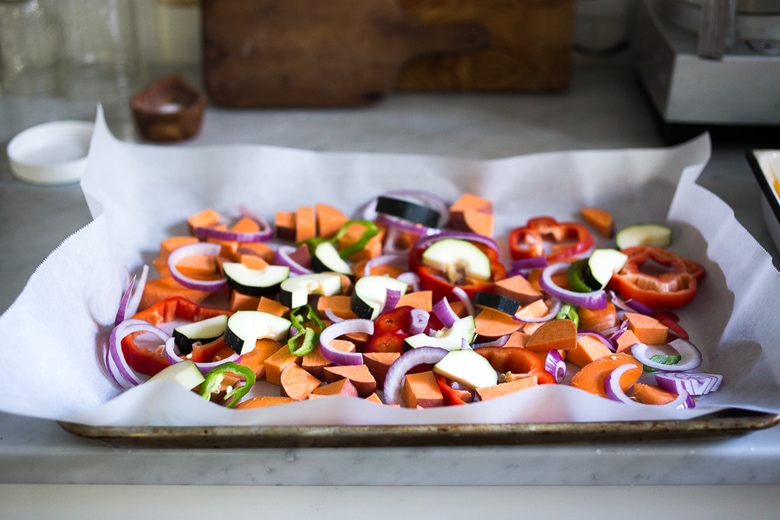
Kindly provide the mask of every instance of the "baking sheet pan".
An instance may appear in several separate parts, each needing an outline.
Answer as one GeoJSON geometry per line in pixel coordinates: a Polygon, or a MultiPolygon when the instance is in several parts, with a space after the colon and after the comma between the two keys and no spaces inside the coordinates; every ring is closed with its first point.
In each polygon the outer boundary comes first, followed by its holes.
{"type": "Polygon", "coordinates": [[[272,426],[154,427],[129,427],[91,426],[61,421],[58,425],[71,434],[117,448],[180,449],[292,448],[343,447],[399,447],[501,445],[521,445],[567,443],[668,441],[695,441],[733,437],[772,427],[780,423],[780,415],[737,409],[729,409],[690,420],[631,421],[563,423],[468,424],[334,426],[272,426]]]}

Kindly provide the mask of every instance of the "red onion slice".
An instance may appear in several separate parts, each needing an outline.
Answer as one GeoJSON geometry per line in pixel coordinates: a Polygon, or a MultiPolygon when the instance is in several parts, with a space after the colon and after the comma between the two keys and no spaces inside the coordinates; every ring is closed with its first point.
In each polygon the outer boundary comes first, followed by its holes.
{"type": "Polygon", "coordinates": [[[296,247],[289,245],[280,245],[275,251],[273,261],[276,264],[286,266],[290,268],[291,273],[298,274],[308,274],[313,272],[313,270],[306,266],[295,260],[294,256],[298,249],[296,247]]]}
{"type": "Polygon", "coordinates": [[[539,269],[544,268],[548,266],[548,259],[544,256],[539,256],[537,257],[532,257],[514,260],[509,265],[509,271],[508,275],[510,276],[518,274],[522,274],[530,270],[539,269]]]}
{"type": "Polygon", "coordinates": [[[441,300],[434,304],[433,309],[432,309],[435,315],[445,328],[451,328],[454,323],[459,319],[459,317],[452,308],[449,302],[446,298],[442,298],[441,300]]]}
{"type": "Polygon", "coordinates": [[[666,372],[681,372],[691,370],[696,368],[702,363],[702,356],[700,351],[694,344],[687,340],[681,338],[677,338],[667,344],[682,357],[679,362],[673,365],[669,365],[657,362],[651,360],[651,355],[649,355],[650,347],[646,344],[640,342],[631,346],[631,354],[646,367],[666,372]]]}
{"type": "Polygon", "coordinates": [[[722,382],[723,376],[719,374],[680,372],[658,372],[654,374],[657,386],[667,391],[678,394],[683,390],[694,396],[699,396],[708,394],[717,390],[722,382]]]}
{"type": "Polygon", "coordinates": [[[475,316],[475,311],[474,306],[471,300],[468,295],[462,287],[456,286],[452,290],[452,292],[464,306],[465,311],[468,315],[475,316]]]}
{"type": "Polygon", "coordinates": [[[133,276],[128,285],[120,301],[115,320],[115,326],[136,314],[139,306],[148,277],[149,266],[144,264],[140,277],[133,276]]]}
{"type": "Polygon", "coordinates": [[[401,297],[401,293],[399,290],[387,289],[386,291],[385,302],[380,314],[395,309],[401,297]]]}
{"type": "Polygon", "coordinates": [[[413,308],[410,312],[410,321],[409,330],[410,336],[424,332],[429,322],[430,317],[430,313],[424,309],[418,308],[413,308]]]}
{"type": "Polygon", "coordinates": [[[418,347],[405,352],[390,366],[386,375],[383,391],[384,400],[387,405],[401,405],[401,394],[404,378],[411,369],[419,365],[428,364],[432,365],[438,363],[449,351],[445,349],[434,347],[418,347]]]}
{"type": "Polygon", "coordinates": [[[548,266],[543,270],[539,280],[540,287],[550,295],[572,305],[595,309],[603,309],[607,304],[607,296],[606,291],[600,290],[589,292],[577,292],[562,288],[553,281],[552,276],[568,270],[570,264],[566,262],[558,262],[548,266]]]}
{"type": "Polygon", "coordinates": [[[616,343],[614,343],[606,336],[600,332],[596,331],[588,330],[579,330],[577,333],[578,337],[587,335],[597,340],[606,346],[610,351],[615,352],[617,348],[616,343]]]}
{"type": "Polygon", "coordinates": [[[176,266],[181,260],[189,256],[198,255],[203,255],[218,256],[221,251],[221,245],[215,243],[201,242],[181,246],[169,254],[168,265],[171,275],[177,282],[186,287],[194,290],[211,291],[211,292],[223,289],[227,287],[227,279],[224,277],[214,280],[200,280],[188,277],[182,274],[176,266]]]}
{"type": "Polygon", "coordinates": [[[618,367],[607,376],[604,381],[604,386],[607,398],[630,405],[641,406],[656,406],[674,409],[689,409],[695,407],[695,402],[688,392],[683,389],[673,401],[663,405],[646,405],[633,400],[623,391],[619,383],[621,375],[629,370],[637,368],[633,364],[627,363],[618,367]]]}
{"type": "MultiPolygon", "coordinates": [[[[206,375],[209,371],[218,366],[227,362],[234,362],[239,363],[242,356],[234,352],[233,354],[219,361],[207,362],[195,362],[195,364],[203,375],[206,375]]],[[[166,340],[164,352],[170,364],[175,364],[188,358],[182,357],[175,344],[175,339],[171,336],[166,340]]]]}
{"type": "Polygon", "coordinates": [[[629,312],[635,312],[646,315],[651,315],[654,311],[642,303],[632,299],[625,300],[619,296],[615,291],[608,291],[610,299],[617,308],[629,312]]]}
{"type": "Polygon", "coordinates": [[[361,333],[372,334],[374,330],[374,322],[367,319],[354,318],[336,322],[325,328],[320,335],[320,346],[323,356],[329,361],[337,365],[356,365],[363,364],[363,358],[361,353],[340,351],[330,346],[330,342],[335,339],[346,334],[355,333],[361,333]]]}
{"type": "MultiPolygon", "coordinates": [[[[144,320],[131,318],[114,327],[109,337],[109,354],[112,363],[109,363],[109,371],[116,370],[116,373],[130,386],[125,386],[127,388],[143,383],[149,377],[138,373],[130,366],[125,357],[121,345],[122,339],[127,336],[138,332],[151,333],[160,338],[162,342],[166,342],[170,336],[166,332],[144,320]]],[[[123,387],[123,381],[117,381],[123,387]]],[[[114,377],[115,381],[120,378],[114,377]]]]}
{"type": "Polygon", "coordinates": [[[545,361],[545,370],[554,376],[556,383],[561,383],[565,378],[567,371],[567,366],[559,351],[554,349],[549,351],[545,361]]]}

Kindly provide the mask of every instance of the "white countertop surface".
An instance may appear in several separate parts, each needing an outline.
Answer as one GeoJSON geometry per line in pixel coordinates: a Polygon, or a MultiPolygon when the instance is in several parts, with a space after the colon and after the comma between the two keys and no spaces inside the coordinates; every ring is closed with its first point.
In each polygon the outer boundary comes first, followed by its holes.
{"type": "MultiPolygon", "coordinates": [[[[674,517],[695,513],[703,518],[774,518],[780,509],[780,427],[723,440],[569,444],[498,447],[355,448],[196,450],[151,450],[110,448],[69,434],[50,421],[0,414],[0,518],[75,518],[87,511],[116,518],[180,516],[185,502],[189,518],[207,518],[226,511],[241,516],[243,507],[254,507],[266,517],[331,516],[389,518],[404,512],[426,511],[426,516],[464,518],[498,508],[505,513],[598,515],[602,518],[649,518],[675,510],[674,517]]],[[[321,150],[415,153],[489,159],[546,151],[656,147],[664,145],[652,114],[625,56],[599,61],[575,59],[570,92],[563,94],[394,94],[373,107],[350,110],[207,110],[202,135],[185,146],[241,142],[321,150]]],[[[21,291],[28,277],[52,249],[91,218],[78,185],[46,187],[25,184],[13,177],[6,160],[1,161],[0,174],[0,311],[4,311],[21,291]]],[[[700,181],[730,204],[739,220],[780,264],[780,256],[764,226],[758,202],[759,190],[743,154],[752,147],[768,144],[713,137],[713,157],[700,181]]],[[[0,143],[5,147],[12,136],[31,125],[51,120],[94,119],[95,107],[52,99],[0,98],[0,143]]],[[[118,138],[134,139],[132,125],[109,113],[109,123],[118,138]]]]}

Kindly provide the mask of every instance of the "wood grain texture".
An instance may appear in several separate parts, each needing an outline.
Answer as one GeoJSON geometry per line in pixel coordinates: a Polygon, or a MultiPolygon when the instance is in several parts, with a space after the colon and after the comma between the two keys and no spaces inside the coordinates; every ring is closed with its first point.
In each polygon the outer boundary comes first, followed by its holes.
{"type": "Polygon", "coordinates": [[[489,36],[483,27],[468,21],[428,26],[413,19],[393,0],[203,0],[204,84],[212,101],[224,107],[247,108],[253,107],[360,106],[377,101],[391,91],[403,64],[419,55],[467,52],[487,47],[489,36]]]}
{"type": "Polygon", "coordinates": [[[568,88],[570,79],[571,55],[574,27],[574,0],[398,0],[402,8],[416,19],[425,24],[442,24],[468,21],[481,24],[489,31],[491,38],[489,46],[473,53],[447,56],[424,56],[414,59],[405,65],[395,85],[396,90],[487,91],[561,91],[568,88]]]}

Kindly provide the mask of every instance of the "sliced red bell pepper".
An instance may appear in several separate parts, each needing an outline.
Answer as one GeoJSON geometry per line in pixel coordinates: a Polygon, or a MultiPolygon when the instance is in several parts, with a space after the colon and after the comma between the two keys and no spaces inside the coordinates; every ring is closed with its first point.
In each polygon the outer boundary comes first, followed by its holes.
{"type": "Polygon", "coordinates": [[[650,246],[636,246],[621,250],[629,257],[626,264],[609,282],[608,287],[616,291],[625,299],[633,299],[652,309],[669,308],[678,308],[689,304],[696,295],[699,280],[705,275],[705,269],[700,265],[666,249],[650,246]]]}
{"type": "Polygon", "coordinates": [[[538,384],[556,384],[555,377],[545,370],[545,364],[541,357],[532,351],[519,347],[479,347],[474,350],[488,360],[493,368],[500,373],[510,372],[514,374],[528,374],[537,376],[537,380],[538,384]]]}
{"type": "Polygon", "coordinates": [[[468,404],[469,401],[464,400],[464,398],[471,393],[465,390],[458,390],[452,387],[448,379],[440,374],[434,373],[438,385],[442,393],[444,405],[446,406],[461,405],[468,404]]]}
{"type": "MultiPolygon", "coordinates": [[[[219,315],[232,313],[229,310],[200,306],[182,297],[173,297],[162,300],[138,313],[132,317],[144,320],[158,327],[164,324],[178,319],[190,322],[199,321],[219,315]]],[[[122,341],[122,350],[129,365],[138,372],[150,376],[156,374],[170,364],[161,349],[152,350],[138,346],[132,335],[125,337],[122,341]]],[[[211,361],[207,359],[209,351],[213,353],[211,343],[204,347],[203,353],[194,348],[192,355],[193,361],[211,361]]]]}
{"type": "MultiPolygon", "coordinates": [[[[457,286],[448,279],[446,275],[431,267],[423,264],[421,260],[425,247],[415,248],[410,251],[409,264],[412,271],[416,272],[420,279],[420,285],[426,290],[431,291],[434,301],[438,301],[444,298],[453,301],[457,299],[452,290],[457,286]]],[[[476,292],[492,292],[494,288],[494,283],[506,277],[506,268],[499,260],[496,251],[482,244],[474,242],[474,244],[486,253],[490,261],[491,269],[491,280],[466,279],[466,283],[456,285],[464,290],[467,296],[472,300],[476,292]]]]}
{"type": "Polygon", "coordinates": [[[560,222],[549,216],[531,218],[524,226],[514,228],[510,233],[509,237],[510,255],[515,260],[536,257],[546,257],[549,263],[567,259],[588,251],[594,244],[594,240],[588,229],[582,224],[575,222],[560,222]]]}

